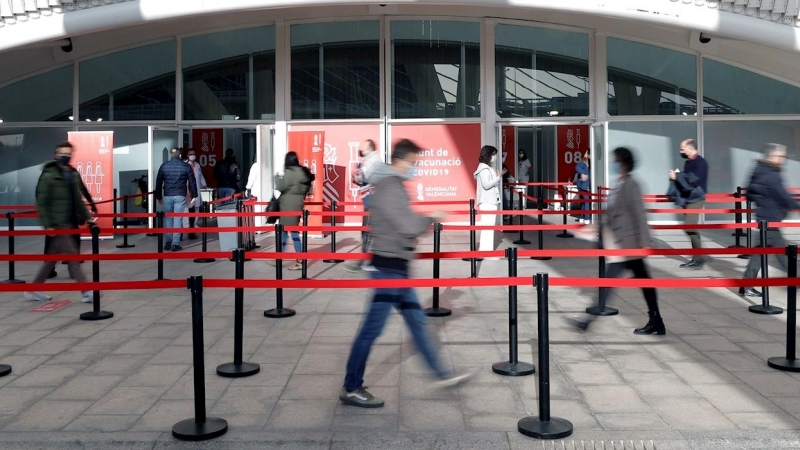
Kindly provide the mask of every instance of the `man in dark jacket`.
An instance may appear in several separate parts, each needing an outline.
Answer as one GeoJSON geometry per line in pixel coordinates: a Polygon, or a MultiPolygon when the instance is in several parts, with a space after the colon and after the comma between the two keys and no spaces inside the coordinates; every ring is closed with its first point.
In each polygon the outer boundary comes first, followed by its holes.
{"type": "MultiPolygon", "coordinates": [[[[787,158],[787,150],[784,145],[771,143],[765,145],[763,160],[758,161],[747,187],[747,199],[756,204],[755,213],[757,221],[780,222],[787,216],[790,211],[800,209],[800,204],[788,193],[783,184],[780,172],[787,158]]],[[[770,247],[783,247],[787,246],[778,228],[768,228],[766,234],[767,242],[763,243],[759,242],[759,246],[770,247]]],[[[743,278],[754,278],[759,274],[761,257],[750,256],[743,278]]],[[[751,297],[759,297],[763,294],[753,288],[740,288],[739,294],[751,297]]],[[[783,271],[788,271],[788,263],[786,254],[775,255],[783,271]]]]}
{"type": "MultiPolygon", "coordinates": [[[[704,209],[705,195],[707,191],[708,165],[704,158],[699,154],[694,139],[686,139],[680,143],[680,156],[686,160],[683,172],[671,169],[669,176],[673,186],[671,189],[676,189],[678,194],[675,203],[684,209],[699,210],[684,215],[684,223],[688,225],[694,225],[699,222],[700,210],[704,209]]],[[[685,230],[689,237],[693,250],[702,248],[700,233],[695,230],[685,230]]],[[[700,268],[706,263],[706,258],[699,256],[693,256],[689,262],[679,265],[683,268],[700,268]]]]}
{"type": "MultiPolygon", "coordinates": [[[[78,173],[69,164],[73,149],[69,142],[62,142],[55,150],[55,161],[46,163],[36,186],[36,199],[39,216],[45,230],[58,230],[77,229],[80,224],[91,221],[91,217],[81,197],[81,181],[78,173]]],[[[52,235],[46,249],[46,254],[78,254],[72,235],[65,234],[52,235]]],[[[45,261],[32,282],[42,284],[54,268],[56,261],[45,261]]],[[[68,261],[69,274],[79,283],[85,283],[86,279],[77,261],[68,261]]],[[[50,297],[40,292],[24,292],[25,299],[41,301],[49,301],[50,297]]],[[[92,301],[92,293],[87,291],[82,294],[82,302],[87,303],[92,301]]]]}
{"type": "Polygon", "coordinates": [[[232,195],[240,190],[239,184],[241,179],[241,172],[235,158],[233,149],[227,148],[224,160],[216,165],[214,175],[217,182],[217,192],[218,198],[224,198],[232,195]]]}
{"type": "MultiPolygon", "coordinates": [[[[371,201],[371,220],[372,264],[376,270],[370,273],[372,278],[376,280],[409,279],[409,261],[413,258],[417,238],[428,231],[434,221],[439,221],[445,217],[445,213],[438,212],[425,216],[417,214],[410,209],[410,199],[403,182],[412,177],[420,148],[410,140],[402,140],[396,144],[392,154],[391,175],[375,183],[371,201]]],[[[425,328],[425,314],[422,310],[413,288],[378,288],[375,292],[367,314],[353,343],[346,367],[346,376],[339,397],[343,403],[364,408],[375,408],[384,406],[384,401],[376,398],[363,387],[363,379],[369,354],[373,343],[381,334],[391,309],[395,308],[401,313],[422,356],[439,379],[438,387],[453,387],[467,380],[469,374],[453,375],[445,369],[438,357],[436,347],[425,328]]]]}
{"type": "MultiPolygon", "coordinates": [[[[159,205],[164,205],[164,211],[170,213],[185,213],[187,186],[191,196],[191,204],[198,196],[197,184],[191,167],[180,160],[180,150],[174,147],[171,151],[171,159],[163,164],[158,170],[155,187],[155,197],[159,205]]],[[[173,234],[171,240],[169,233],[165,237],[165,250],[177,251],[182,250],[180,243],[181,232],[173,234]]],[[[183,223],[182,218],[178,217],[171,218],[167,217],[164,224],[165,228],[181,228],[183,223]]]]}

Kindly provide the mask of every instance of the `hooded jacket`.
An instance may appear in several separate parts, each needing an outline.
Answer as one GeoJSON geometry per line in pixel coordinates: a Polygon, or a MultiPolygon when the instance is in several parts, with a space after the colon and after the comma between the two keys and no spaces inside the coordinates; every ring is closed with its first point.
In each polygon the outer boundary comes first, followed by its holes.
{"type": "Polygon", "coordinates": [[[756,221],[765,220],[769,222],[778,222],[783,220],[791,210],[800,209],[800,204],[788,193],[783,184],[780,172],[782,167],[767,160],[759,160],[751,176],[746,195],[747,199],[756,204],[756,221]]]}
{"type": "Polygon", "coordinates": [[[36,200],[38,211],[42,224],[46,228],[72,228],[87,221],[91,217],[82,199],[81,188],[82,183],[79,172],[68,165],[66,169],[71,172],[71,180],[68,186],[63,173],[56,160],[46,163],[40,176],[36,188],[36,200]]]}
{"type": "Polygon", "coordinates": [[[497,205],[500,201],[500,185],[502,178],[496,174],[490,166],[484,163],[480,163],[473,175],[476,180],[476,205],[485,204],[497,205]]]}

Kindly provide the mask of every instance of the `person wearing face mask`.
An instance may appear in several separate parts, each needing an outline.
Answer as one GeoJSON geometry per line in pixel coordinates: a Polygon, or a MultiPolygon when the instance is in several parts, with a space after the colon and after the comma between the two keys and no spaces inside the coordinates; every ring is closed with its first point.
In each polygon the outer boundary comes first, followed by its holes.
{"type": "MultiPolygon", "coordinates": [[[[195,177],[196,185],[198,192],[202,189],[206,189],[207,185],[200,166],[196,159],[196,151],[190,147],[185,153],[185,162],[191,167],[195,177]]],[[[200,194],[196,197],[191,197],[191,192],[187,190],[186,201],[186,212],[194,213],[199,211],[202,201],[200,194]]],[[[184,218],[184,228],[188,228],[192,231],[188,234],[188,239],[196,239],[197,236],[193,229],[199,226],[198,220],[194,217],[184,218]]]]}
{"type": "MultiPolygon", "coordinates": [[[[76,230],[80,224],[93,221],[82,199],[81,188],[82,183],[79,173],[69,165],[74,147],[68,142],[63,142],[56,148],[54,160],[46,163],[39,178],[36,188],[36,200],[38,213],[43,226],[47,230],[76,230]]],[[[46,254],[77,254],[78,250],[71,235],[59,234],[51,235],[46,250],[46,254]]],[[[32,282],[41,284],[53,271],[56,261],[45,261],[32,282]]],[[[78,261],[67,261],[71,277],[79,283],[87,282],[78,261]]],[[[24,297],[29,300],[48,301],[52,298],[40,292],[25,292],[24,297]]],[[[87,303],[92,301],[92,291],[84,291],[82,295],[82,302],[87,303]]]]}
{"type": "MultiPolygon", "coordinates": [[[[478,167],[473,175],[476,180],[476,202],[478,209],[482,211],[476,225],[490,226],[496,224],[496,214],[492,214],[491,211],[496,211],[501,200],[500,193],[500,184],[502,180],[502,176],[505,172],[496,171],[494,168],[498,151],[495,147],[487,145],[481,148],[478,167]]],[[[490,251],[494,250],[494,230],[480,230],[479,251],[490,251]]]]}
{"type": "MultiPolygon", "coordinates": [[[[747,199],[755,203],[755,215],[757,221],[778,222],[783,221],[790,211],[800,209],[800,205],[784,187],[781,175],[781,171],[787,159],[787,149],[785,145],[771,143],[764,146],[764,158],[759,160],[752,174],[746,191],[747,199]]],[[[785,247],[786,243],[779,229],[775,228],[767,228],[766,243],[760,242],[760,234],[758,246],[771,247],[785,247]]],[[[760,270],[761,257],[750,256],[743,278],[756,278],[760,270]]],[[[739,288],[739,294],[751,297],[761,297],[762,293],[752,288],[739,288]]],[[[774,255],[783,271],[788,271],[788,260],[786,254],[774,255]]]]}
{"type": "MultiPolygon", "coordinates": [[[[376,181],[373,176],[383,163],[378,152],[374,140],[368,139],[361,143],[358,151],[360,160],[357,169],[351,176],[351,181],[359,187],[359,194],[361,195],[364,211],[368,212],[370,208],[373,185],[376,181]]],[[[345,265],[345,269],[351,272],[357,272],[362,269],[363,261],[358,260],[345,265]]],[[[369,234],[366,230],[361,233],[362,241],[362,252],[367,252],[369,245],[369,234]]],[[[369,215],[362,216],[362,226],[369,227],[369,215]]],[[[363,269],[371,271],[375,269],[369,265],[364,265],[363,269]]],[[[385,178],[385,175],[379,175],[377,179],[385,178]]]]}
{"type": "MultiPolygon", "coordinates": [[[[377,270],[369,273],[373,280],[409,279],[409,262],[413,259],[417,238],[428,231],[431,225],[442,220],[447,215],[443,212],[434,212],[427,216],[418,214],[411,209],[409,195],[403,182],[412,179],[420,147],[411,141],[404,139],[395,144],[390,167],[393,173],[374,184],[371,209],[371,239],[372,265],[377,270]]],[[[364,386],[364,376],[367,362],[373,343],[381,334],[392,309],[398,309],[409,328],[416,347],[437,378],[436,387],[453,387],[466,381],[471,374],[453,374],[444,365],[438,355],[438,351],[425,326],[425,315],[413,288],[378,288],[375,292],[359,331],[352,345],[346,367],[346,375],[338,398],[345,404],[366,408],[376,408],[384,406],[384,401],[373,396],[364,386]]]]}
{"type": "MultiPolygon", "coordinates": [[[[296,152],[290,150],[285,157],[284,174],[276,178],[276,189],[280,192],[279,203],[281,212],[302,211],[304,207],[305,198],[311,190],[311,183],[315,181],[315,176],[306,166],[301,166],[296,152]]],[[[300,222],[300,216],[280,217],[280,222],[285,226],[298,226],[300,222]]],[[[299,232],[291,231],[294,248],[297,254],[303,252],[299,232]]],[[[290,266],[288,270],[302,270],[302,259],[297,259],[294,265],[290,266]]],[[[281,238],[281,247],[285,246],[289,234],[285,230],[281,238]]],[[[272,264],[272,260],[267,262],[272,264]]]]}
{"type": "MultiPolygon", "coordinates": [[[[708,176],[708,165],[704,158],[700,155],[693,139],[686,139],[680,143],[680,156],[686,160],[683,171],[671,170],[669,176],[671,185],[667,195],[681,208],[701,211],[704,207],[708,176]]],[[[696,255],[689,261],[680,265],[681,268],[700,269],[707,261],[705,257],[696,255]]],[[[692,248],[697,249],[702,248],[700,233],[695,230],[685,230],[690,239],[692,248]]],[[[692,212],[684,215],[684,223],[688,225],[694,225],[699,222],[700,214],[692,212]]]]}
{"type": "MultiPolygon", "coordinates": [[[[641,190],[637,181],[629,175],[635,167],[635,160],[631,151],[623,146],[613,150],[614,160],[610,170],[618,176],[618,181],[608,195],[606,212],[602,217],[599,229],[600,247],[604,249],[641,249],[651,247],[651,242],[641,190]]],[[[645,279],[651,278],[643,256],[606,256],[605,278],[616,278],[626,269],[632,270],[634,278],[645,279]]],[[[634,334],[645,335],[652,334],[665,335],[666,331],[658,306],[656,288],[642,288],[648,309],[649,320],[645,326],[634,330],[634,334]]],[[[587,330],[595,316],[587,315],[580,319],[566,319],[569,323],[581,330],[587,330]]],[[[600,304],[607,304],[611,288],[600,287],[600,304]]]]}

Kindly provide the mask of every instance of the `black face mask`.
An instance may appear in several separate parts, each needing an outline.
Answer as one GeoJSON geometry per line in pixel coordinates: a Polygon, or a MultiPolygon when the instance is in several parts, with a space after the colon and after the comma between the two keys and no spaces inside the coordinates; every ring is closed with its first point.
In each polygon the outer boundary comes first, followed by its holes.
{"type": "Polygon", "coordinates": [[[688,155],[684,153],[680,153],[681,158],[685,159],[689,159],[689,156],[688,155]]]}

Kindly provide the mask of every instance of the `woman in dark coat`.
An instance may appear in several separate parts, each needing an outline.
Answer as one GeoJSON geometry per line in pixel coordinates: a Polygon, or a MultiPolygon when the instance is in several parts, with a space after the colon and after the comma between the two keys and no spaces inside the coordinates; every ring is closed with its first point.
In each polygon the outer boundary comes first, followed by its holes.
{"type": "MultiPolygon", "coordinates": [[[[286,154],[284,170],[284,175],[277,178],[277,188],[281,194],[279,198],[280,212],[303,211],[305,198],[311,189],[311,184],[316,177],[307,168],[300,165],[296,152],[291,151],[286,154]]],[[[298,226],[300,222],[300,217],[296,216],[281,217],[280,222],[285,226],[298,226]]],[[[303,249],[298,231],[291,232],[295,253],[301,253],[303,249]]],[[[301,270],[301,260],[298,259],[288,270],[301,270]]],[[[282,249],[285,246],[288,233],[284,230],[281,240],[282,249]]]]}

